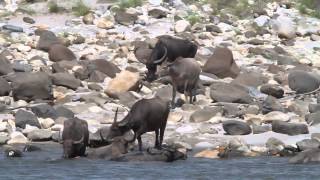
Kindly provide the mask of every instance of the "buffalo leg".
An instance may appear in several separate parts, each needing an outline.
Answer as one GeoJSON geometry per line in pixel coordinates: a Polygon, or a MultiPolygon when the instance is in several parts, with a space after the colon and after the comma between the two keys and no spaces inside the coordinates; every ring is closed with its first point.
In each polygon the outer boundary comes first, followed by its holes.
{"type": "Polygon", "coordinates": [[[142,142],[141,135],[137,136],[137,137],[139,149],[139,151],[142,151],[142,142]]]}
{"type": "Polygon", "coordinates": [[[158,129],[156,130],[155,131],[155,136],[156,134],[155,139],[155,148],[158,148],[159,146],[159,129],[158,129]]]}
{"type": "Polygon", "coordinates": [[[185,101],[188,102],[188,92],[187,87],[188,89],[188,80],[186,80],[184,84],[184,91],[185,101]]]}
{"type": "Polygon", "coordinates": [[[166,128],[166,122],[160,129],[160,140],[159,149],[162,149],[162,145],[164,134],[164,132],[166,128]]]}
{"type": "Polygon", "coordinates": [[[175,85],[173,85],[172,98],[171,105],[173,110],[175,108],[175,104],[176,92],[177,89],[175,85]]]}

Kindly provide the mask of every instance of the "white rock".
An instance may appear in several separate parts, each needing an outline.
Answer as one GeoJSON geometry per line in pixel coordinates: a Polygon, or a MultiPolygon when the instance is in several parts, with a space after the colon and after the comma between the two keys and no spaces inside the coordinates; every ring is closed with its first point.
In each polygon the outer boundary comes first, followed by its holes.
{"type": "Polygon", "coordinates": [[[6,143],[11,144],[24,144],[28,142],[28,139],[20,132],[17,131],[10,134],[10,140],[6,143]]]}
{"type": "Polygon", "coordinates": [[[263,119],[264,122],[270,122],[274,120],[284,121],[288,121],[290,120],[290,116],[288,114],[278,111],[273,111],[269,113],[264,116],[263,119]]]}
{"type": "Polygon", "coordinates": [[[53,131],[62,131],[63,129],[63,125],[61,124],[56,124],[52,126],[51,129],[53,131]]]}
{"type": "Polygon", "coordinates": [[[18,45],[17,49],[21,52],[27,52],[31,51],[31,47],[30,46],[26,46],[22,44],[18,45]]]}
{"type": "Polygon", "coordinates": [[[162,5],[160,4],[164,1],[160,0],[148,0],[149,3],[153,5],[162,5]]]}
{"type": "Polygon", "coordinates": [[[0,122],[0,132],[5,132],[7,129],[7,122],[0,122]]]}
{"type": "Polygon", "coordinates": [[[200,142],[194,145],[195,150],[196,149],[205,149],[214,148],[214,145],[208,142],[200,142]]]}
{"type": "Polygon", "coordinates": [[[93,107],[89,107],[89,111],[94,113],[98,113],[104,110],[100,107],[96,106],[91,106],[93,107]]]}
{"type": "Polygon", "coordinates": [[[184,20],[180,20],[176,22],[174,29],[176,33],[179,33],[184,32],[190,29],[191,27],[190,23],[188,21],[184,20]]]}
{"type": "Polygon", "coordinates": [[[38,130],[39,130],[39,128],[35,126],[32,126],[28,124],[26,124],[26,126],[24,130],[22,132],[23,134],[27,134],[31,132],[31,131],[38,130]]]}
{"type": "Polygon", "coordinates": [[[260,16],[253,21],[260,27],[267,25],[268,21],[269,23],[270,17],[266,16],[267,15],[264,15],[260,16]]]}
{"type": "Polygon", "coordinates": [[[47,129],[51,127],[55,124],[54,120],[50,118],[38,118],[39,122],[40,122],[41,126],[43,129],[47,129]]]}
{"type": "Polygon", "coordinates": [[[290,39],[295,37],[296,35],[296,30],[297,28],[295,24],[291,18],[283,16],[279,16],[276,20],[271,21],[272,27],[276,33],[280,36],[290,39]]]}
{"type": "Polygon", "coordinates": [[[183,134],[184,133],[191,133],[195,132],[195,129],[190,125],[186,125],[182,126],[176,129],[176,132],[183,134]]]}

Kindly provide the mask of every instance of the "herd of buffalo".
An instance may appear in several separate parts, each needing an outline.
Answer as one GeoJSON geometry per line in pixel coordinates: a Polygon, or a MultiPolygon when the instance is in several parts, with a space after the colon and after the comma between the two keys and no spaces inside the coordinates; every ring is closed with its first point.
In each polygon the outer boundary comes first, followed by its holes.
{"type": "MultiPolygon", "coordinates": [[[[165,62],[167,63],[166,69],[171,79],[173,90],[171,102],[166,101],[157,96],[150,99],[142,99],[136,102],[132,107],[129,113],[121,121],[117,122],[118,108],[116,111],[113,124],[111,126],[108,134],[106,138],[100,133],[101,139],[107,143],[111,143],[110,145],[98,148],[88,153],[85,151],[88,144],[89,134],[87,122],[76,118],[64,121],[64,128],[62,134],[63,154],[63,158],[73,158],[79,156],[92,156],[102,158],[109,156],[113,159],[121,157],[128,152],[131,143],[137,139],[140,153],[142,150],[142,144],[141,135],[147,132],[155,132],[155,149],[161,149],[168,116],[171,108],[175,108],[175,103],[176,91],[185,95],[187,100],[189,96],[189,102],[192,103],[196,100],[197,89],[199,86],[199,78],[201,70],[200,66],[194,58],[198,48],[196,44],[188,40],[178,38],[166,35],[158,36],[158,41],[148,57],[145,63],[148,70],[146,74],[146,80],[150,82],[158,79],[157,70],[157,66],[165,62]]],[[[169,161],[183,155],[176,152],[168,154],[172,157],[165,160],[169,161]]],[[[126,155],[126,158],[131,157],[126,155]]]]}

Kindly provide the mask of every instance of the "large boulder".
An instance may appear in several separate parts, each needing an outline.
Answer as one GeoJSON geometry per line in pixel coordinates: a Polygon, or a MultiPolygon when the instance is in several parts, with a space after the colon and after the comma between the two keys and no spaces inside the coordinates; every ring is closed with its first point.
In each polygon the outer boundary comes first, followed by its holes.
{"type": "Polygon", "coordinates": [[[242,73],[237,76],[232,82],[233,83],[239,84],[247,86],[257,87],[267,82],[267,78],[262,75],[261,73],[254,72],[250,72],[248,73],[242,73]]]}
{"type": "Polygon", "coordinates": [[[175,32],[177,33],[181,33],[187,31],[191,29],[191,23],[190,25],[189,21],[185,20],[180,20],[176,22],[174,28],[175,32]]]}
{"type": "Polygon", "coordinates": [[[222,102],[239,103],[249,104],[250,103],[254,100],[252,98],[249,94],[249,91],[243,86],[237,84],[233,84],[221,82],[214,82],[210,87],[210,95],[212,99],[218,102],[222,102]]]}
{"type": "Polygon", "coordinates": [[[16,131],[10,134],[10,140],[6,143],[11,144],[24,144],[28,142],[28,139],[20,132],[16,131]]]}
{"type": "Polygon", "coordinates": [[[44,129],[40,129],[38,130],[34,130],[27,134],[29,135],[27,136],[28,138],[29,139],[33,141],[47,141],[51,140],[52,134],[51,130],[44,129]]]}
{"type": "Polygon", "coordinates": [[[53,84],[55,85],[62,86],[75,90],[76,89],[81,85],[81,81],[78,79],[77,79],[72,75],[68,73],[56,73],[51,75],[53,84]]]}
{"type": "Polygon", "coordinates": [[[134,91],[138,89],[140,80],[139,77],[139,73],[135,73],[128,71],[125,70],[125,71],[120,72],[115,78],[110,81],[105,91],[105,93],[111,97],[117,98],[119,94],[129,91],[134,91]]]}
{"type": "Polygon", "coordinates": [[[65,60],[66,61],[70,61],[75,60],[77,59],[74,53],[67,47],[63,45],[59,44],[55,44],[51,46],[49,52],[49,57],[50,61],[56,62],[65,60]]]}
{"type": "Polygon", "coordinates": [[[52,91],[52,82],[50,78],[46,73],[42,72],[39,72],[35,73],[16,73],[15,76],[11,77],[12,85],[11,83],[13,95],[14,100],[22,100],[29,101],[39,99],[44,99],[44,100],[53,98],[52,91]]]}
{"type": "Polygon", "coordinates": [[[313,91],[320,87],[320,81],[313,75],[307,72],[303,71],[292,71],[288,76],[288,80],[289,86],[290,88],[298,93],[305,93],[313,91]]]}
{"type": "Polygon", "coordinates": [[[91,61],[88,68],[89,68],[92,73],[95,69],[96,70],[103,73],[112,78],[114,78],[116,75],[117,72],[118,74],[121,70],[114,64],[113,63],[103,59],[99,59],[91,61]]]}
{"type": "Polygon", "coordinates": [[[115,17],[115,21],[120,24],[125,25],[127,26],[132,25],[138,20],[138,15],[135,13],[131,13],[124,11],[117,11],[115,17]]]}
{"type": "Polygon", "coordinates": [[[240,70],[233,58],[233,55],[231,50],[227,48],[225,48],[217,47],[214,52],[214,53],[207,61],[203,67],[203,71],[209,73],[217,75],[220,78],[230,77],[235,78],[239,74],[240,70]]]}
{"type": "Polygon", "coordinates": [[[38,116],[36,117],[47,118],[53,118],[53,119],[57,118],[58,114],[56,110],[51,106],[47,104],[39,104],[41,105],[32,106],[31,109],[34,114],[38,116]]]}
{"type": "Polygon", "coordinates": [[[37,117],[32,113],[21,109],[17,111],[15,115],[15,120],[16,126],[24,129],[26,126],[28,124],[32,126],[37,126],[35,127],[41,128],[41,126],[39,122],[37,117]]]}
{"type": "Polygon", "coordinates": [[[10,73],[14,71],[12,66],[10,62],[7,58],[4,52],[0,53],[0,76],[9,74],[10,73]]]}
{"type": "Polygon", "coordinates": [[[10,84],[4,79],[5,78],[0,77],[0,96],[5,96],[9,95],[9,94],[11,90],[10,84]]]}
{"type": "Polygon", "coordinates": [[[37,49],[42,50],[48,52],[50,48],[53,44],[61,44],[60,40],[59,39],[53,32],[45,30],[41,30],[41,32],[39,32],[40,38],[37,45],[37,49]]]}
{"type": "Polygon", "coordinates": [[[292,135],[290,136],[302,134],[307,134],[309,133],[308,126],[305,124],[291,123],[277,120],[272,122],[272,131],[283,134],[292,135]]]}
{"type": "Polygon", "coordinates": [[[251,127],[246,123],[241,121],[235,120],[226,120],[228,121],[223,121],[222,126],[223,124],[223,128],[226,133],[226,134],[231,135],[247,135],[251,133],[252,131],[251,127]]]}

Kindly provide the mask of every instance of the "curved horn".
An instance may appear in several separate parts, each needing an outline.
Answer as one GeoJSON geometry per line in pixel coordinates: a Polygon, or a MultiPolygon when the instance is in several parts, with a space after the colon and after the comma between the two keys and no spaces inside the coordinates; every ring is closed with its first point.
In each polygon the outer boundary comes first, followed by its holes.
{"type": "Polygon", "coordinates": [[[84,141],[84,137],[83,135],[81,139],[77,141],[73,141],[73,144],[79,144],[83,142],[84,141]]]}
{"type": "Polygon", "coordinates": [[[161,63],[166,59],[167,55],[167,47],[164,46],[164,52],[165,50],[163,57],[161,59],[153,61],[153,64],[160,64],[161,63]]]}
{"type": "Polygon", "coordinates": [[[114,123],[118,122],[117,121],[118,109],[120,108],[117,107],[114,119],[114,123]]]}

